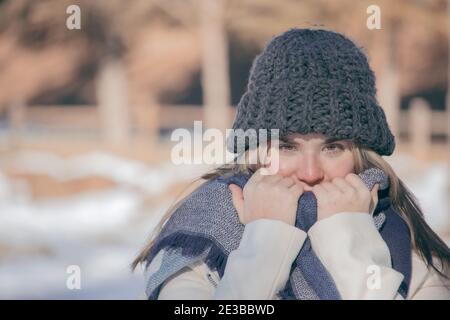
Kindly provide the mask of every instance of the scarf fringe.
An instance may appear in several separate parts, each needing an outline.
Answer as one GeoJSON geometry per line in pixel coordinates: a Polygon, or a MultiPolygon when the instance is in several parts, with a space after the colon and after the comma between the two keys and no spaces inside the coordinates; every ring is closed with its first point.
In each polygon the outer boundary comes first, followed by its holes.
{"type": "Polygon", "coordinates": [[[210,269],[217,270],[221,278],[223,276],[227,259],[227,256],[222,248],[217,245],[214,241],[206,237],[193,234],[181,233],[176,233],[163,238],[153,246],[146,260],[146,266],[148,266],[160,250],[164,249],[169,251],[181,249],[181,255],[189,257],[199,256],[201,254],[210,247],[210,249],[204,261],[210,269]]]}
{"type": "MultiPolygon", "coordinates": [[[[221,278],[223,277],[228,256],[233,247],[230,245],[224,247],[213,235],[206,234],[200,229],[195,231],[189,230],[183,230],[183,226],[177,226],[175,230],[172,234],[170,228],[162,231],[155,243],[150,250],[146,260],[146,268],[161,250],[176,251],[176,254],[191,258],[189,263],[202,260],[213,271],[217,270],[221,278]]],[[[398,233],[399,223],[395,218],[397,214],[392,208],[388,195],[385,197],[379,197],[379,201],[374,213],[374,215],[382,211],[386,208],[392,217],[388,218],[389,222],[381,227],[381,235],[388,245],[395,252],[399,251],[396,246],[392,247],[392,243],[398,243],[399,239],[398,233]],[[386,228],[388,224],[390,228],[386,228]]],[[[276,294],[282,299],[297,299],[294,289],[298,291],[309,290],[314,290],[314,288],[303,288],[292,279],[290,278],[285,287],[276,294]]],[[[402,293],[408,290],[410,269],[410,257],[404,257],[405,252],[398,252],[400,269],[405,276],[405,283],[398,292],[402,293]]],[[[308,272],[305,280],[310,284],[309,278],[314,277],[314,273],[308,272]]],[[[316,210],[315,204],[307,207],[305,212],[316,210]]],[[[291,275],[294,268],[298,267],[295,262],[291,268],[291,275]]],[[[320,297],[322,296],[316,289],[316,294],[320,297]]],[[[314,266],[314,263],[312,267],[307,267],[310,272],[314,266]]],[[[208,213],[208,209],[205,208],[203,213],[208,213]]],[[[330,285],[334,285],[331,278],[330,285]]],[[[318,286],[322,289],[328,287],[318,286]]],[[[206,192],[205,196],[209,195],[206,192]]],[[[302,216],[303,220],[306,217],[302,216]]]]}

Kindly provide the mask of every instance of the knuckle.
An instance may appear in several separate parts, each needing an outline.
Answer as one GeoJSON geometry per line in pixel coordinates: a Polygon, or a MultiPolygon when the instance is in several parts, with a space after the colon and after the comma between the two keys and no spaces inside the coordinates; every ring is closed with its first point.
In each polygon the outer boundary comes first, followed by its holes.
{"type": "Polygon", "coordinates": [[[333,184],[334,183],[338,182],[342,182],[345,180],[341,177],[336,177],[332,179],[333,184]]]}
{"type": "Polygon", "coordinates": [[[346,198],[354,198],[356,194],[356,190],[354,188],[351,188],[347,189],[344,193],[344,194],[346,198]]]}

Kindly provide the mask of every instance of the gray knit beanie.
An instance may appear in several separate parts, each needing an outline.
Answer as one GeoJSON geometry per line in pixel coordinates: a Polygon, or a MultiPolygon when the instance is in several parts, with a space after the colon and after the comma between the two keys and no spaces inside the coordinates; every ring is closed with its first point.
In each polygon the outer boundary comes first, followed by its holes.
{"type": "MultiPolygon", "coordinates": [[[[238,104],[233,129],[241,129],[245,131],[249,129],[268,129],[270,137],[270,129],[279,129],[279,136],[282,137],[289,133],[321,133],[328,137],[352,140],[375,151],[381,155],[391,155],[395,147],[395,141],[387,123],[384,111],[379,105],[376,98],[375,76],[368,63],[366,56],[352,41],[340,34],[326,30],[292,29],[271,40],[253,62],[247,88],[238,104]]],[[[234,132],[228,136],[227,147],[229,151],[237,153],[237,133],[234,132]]]]}

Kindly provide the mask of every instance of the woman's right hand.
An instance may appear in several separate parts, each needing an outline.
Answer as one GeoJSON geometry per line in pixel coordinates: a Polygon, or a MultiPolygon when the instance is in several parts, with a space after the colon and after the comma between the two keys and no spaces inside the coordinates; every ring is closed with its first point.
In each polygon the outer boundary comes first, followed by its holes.
{"type": "Polygon", "coordinates": [[[229,188],[232,194],[233,203],[238,213],[241,223],[246,224],[258,219],[273,219],[282,221],[291,225],[295,225],[296,215],[299,197],[303,194],[305,185],[300,182],[296,182],[293,178],[280,176],[276,174],[270,175],[265,175],[261,174],[261,169],[258,169],[251,177],[245,185],[243,190],[238,186],[230,183],[229,188]]]}

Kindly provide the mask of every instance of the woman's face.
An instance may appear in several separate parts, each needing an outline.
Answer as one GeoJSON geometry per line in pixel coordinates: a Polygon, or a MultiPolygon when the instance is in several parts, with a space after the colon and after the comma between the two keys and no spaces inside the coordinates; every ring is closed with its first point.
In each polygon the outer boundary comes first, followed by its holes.
{"type": "Polygon", "coordinates": [[[321,134],[310,134],[306,135],[296,134],[290,134],[286,140],[279,140],[279,174],[285,177],[291,177],[296,181],[300,181],[311,187],[322,182],[329,181],[336,177],[344,177],[350,173],[354,173],[354,159],[351,149],[351,142],[347,140],[343,140],[327,139],[327,137],[321,134]]]}

